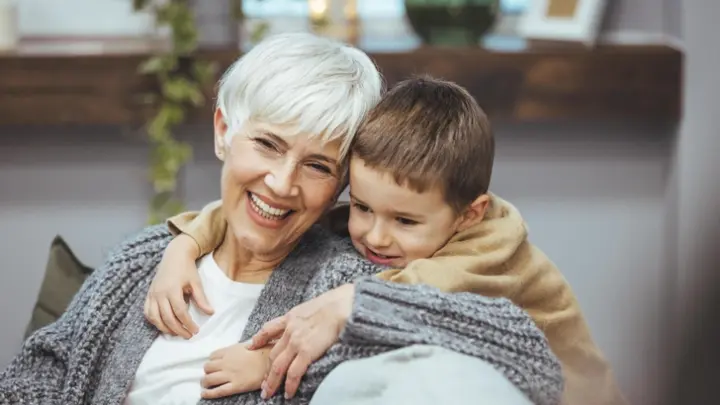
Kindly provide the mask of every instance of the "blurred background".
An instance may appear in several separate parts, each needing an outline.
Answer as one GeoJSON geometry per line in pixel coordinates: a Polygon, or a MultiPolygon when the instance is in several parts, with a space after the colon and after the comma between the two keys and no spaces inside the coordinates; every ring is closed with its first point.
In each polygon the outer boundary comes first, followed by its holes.
{"type": "Polygon", "coordinates": [[[720,149],[720,53],[717,46],[719,2],[678,0],[576,0],[599,11],[589,17],[567,18],[581,28],[570,32],[554,18],[526,18],[526,13],[538,12],[532,0],[471,1],[355,0],[220,0],[151,2],[123,0],[0,0],[0,181],[0,368],[6,365],[19,348],[33,315],[52,317],[52,308],[37,308],[43,299],[50,302],[61,278],[83,279],[82,273],[101,263],[107,250],[142,227],[180,209],[196,209],[219,197],[219,162],[214,158],[211,127],[212,82],[233,59],[266,34],[288,30],[310,30],[357,44],[375,59],[390,84],[415,73],[430,73],[465,85],[492,117],[497,139],[497,156],[492,191],[516,204],[529,224],[531,239],[555,261],[575,290],[596,340],[610,361],[624,393],[633,404],[659,404],[687,346],[685,332],[704,301],[708,272],[716,273],[716,249],[720,228],[720,160],[716,158],[720,149]],[[551,35],[557,22],[557,39],[551,35]]]}

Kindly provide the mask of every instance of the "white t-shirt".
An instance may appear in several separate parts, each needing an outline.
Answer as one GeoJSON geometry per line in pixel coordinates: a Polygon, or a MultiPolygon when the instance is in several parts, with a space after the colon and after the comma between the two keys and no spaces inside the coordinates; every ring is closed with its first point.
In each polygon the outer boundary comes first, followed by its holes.
{"type": "Polygon", "coordinates": [[[199,328],[199,332],[189,340],[162,334],[153,343],[142,359],[124,405],[194,405],[200,400],[202,388],[200,382],[204,375],[203,367],[212,352],[239,342],[250,315],[264,285],[234,282],[219,268],[211,253],[200,259],[198,263],[200,277],[205,294],[214,310],[214,314],[209,316],[197,308],[192,300],[188,311],[199,328]]]}

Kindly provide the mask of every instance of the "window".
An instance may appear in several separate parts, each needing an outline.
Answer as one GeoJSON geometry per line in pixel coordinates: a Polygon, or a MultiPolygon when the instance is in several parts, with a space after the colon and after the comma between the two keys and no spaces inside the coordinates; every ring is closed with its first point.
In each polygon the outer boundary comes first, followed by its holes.
{"type": "Polygon", "coordinates": [[[501,0],[501,9],[503,13],[508,14],[519,14],[523,12],[528,5],[531,0],[501,0]]]}
{"type": "MultiPolygon", "coordinates": [[[[243,8],[247,16],[255,17],[290,16],[302,16],[307,14],[307,2],[302,0],[243,0],[243,8]]],[[[403,0],[358,0],[358,12],[362,18],[399,18],[404,15],[405,9],[403,0]]],[[[530,0],[501,0],[501,8],[503,13],[514,14],[522,12],[525,8],[530,0]]]]}

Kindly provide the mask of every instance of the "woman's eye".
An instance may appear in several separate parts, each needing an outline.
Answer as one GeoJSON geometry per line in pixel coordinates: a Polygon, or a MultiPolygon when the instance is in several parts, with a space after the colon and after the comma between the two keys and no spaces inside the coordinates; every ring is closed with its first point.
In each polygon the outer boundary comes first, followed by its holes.
{"type": "Polygon", "coordinates": [[[315,170],[324,174],[332,174],[332,170],[328,167],[324,165],[317,163],[312,163],[308,165],[308,166],[315,170]]]}
{"type": "Polygon", "coordinates": [[[368,212],[370,211],[369,207],[359,203],[354,202],[350,205],[352,205],[352,207],[363,212],[368,212]]]}
{"type": "Polygon", "coordinates": [[[260,138],[256,138],[255,141],[256,143],[265,149],[277,152],[279,150],[275,144],[268,140],[260,138]]]}
{"type": "Polygon", "coordinates": [[[411,219],[400,217],[396,219],[398,220],[397,221],[402,224],[405,225],[411,226],[412,225],[416,225],[419,223],[416,221],[411,219]]]}

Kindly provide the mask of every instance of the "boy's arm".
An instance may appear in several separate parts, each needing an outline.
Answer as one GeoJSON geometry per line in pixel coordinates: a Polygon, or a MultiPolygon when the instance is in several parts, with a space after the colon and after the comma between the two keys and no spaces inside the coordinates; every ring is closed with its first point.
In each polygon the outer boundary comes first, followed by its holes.
{"type": "Polygon", "coordinates": [[[593,340],[576,298],[569,285],[555,265],[540,251],[528,242],[523,242],[511,259],[500,264],[492,263],[492,259],[484,255],[472,254],[454,250],[450,244],[442,250],[455,252],[454,254],[413,261],[404,269],[391,269],[378,274],[379,279],[406,284],[426,284],[447,292],[470,292],[487,296],[506,297],[527,311],[546,336],[553,351],[562,363],[565,385],[563,403],[571,405],[622,405],[626,403],[616,384],[611,368],[593,340]]]}
{"type": "Polygon", "coordinates": [[[199,257],[203,256],[211,252],[221,244],[224,238],[227,225],[222,212],[222,204],[220,199],[204,206],[201,211],[191,211],[182,213],[172,217],[167,220],[167,224],[172,233],[176,236],[182,234],[187,235],[193,239],[197,245],[199,250],[199,257]]]}
{"type": "Polygon", "coordinates": [[[144,307],[144,315],[149,322],[164,334],[181,336],[188,339],[200,331],[188,312],[189,305],[184,296],[190,295],[200,310],[208,314],[212,314],[213,310],[203,290],[202,285],[196,263],[197,258],[200,257],[197,244],[191,237],[185,234],[180,234],[168,243],[147,294],[144,307]]]}
{"type": "Polygon", "coordinates": [[[148,321],[163,333],[189,338],[198,332],[198,328],[188,312],[188,304],[185,300],[185,295],[191,295],[198,307],[207,314],[212,314],[213,310],[203,291],[196,265],[197,259],[211,252],[222,243],[226,229],[226,223],[222,214],[221,200],[206,205],[200,212],[186,212],[167,219],[168,228],[176,237],[167,246],[152,282],[145,301],[144,314],[148,321]]]}

